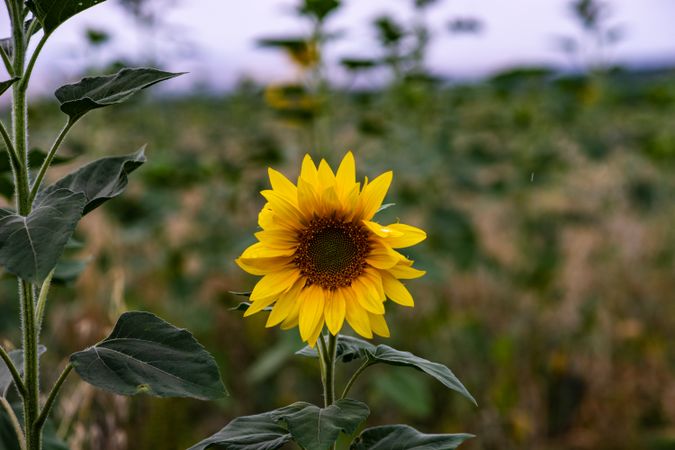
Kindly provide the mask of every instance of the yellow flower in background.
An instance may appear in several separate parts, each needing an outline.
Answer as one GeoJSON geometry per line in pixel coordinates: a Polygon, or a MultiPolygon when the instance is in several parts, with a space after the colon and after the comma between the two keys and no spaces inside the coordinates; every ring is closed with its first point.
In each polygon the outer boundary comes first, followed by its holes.
{"type": "Polygon", "coordinates": [[[398,223],[383,226],[372,220],[382,203],[392,180],[392,171],[386,172],[370,182],[366,179],[362,186],[355,180],[355,163],[353,155],[348,152],[335,173],[323,159],[317,168],[309,155],[304,158],[297,186],[280,173],[270,168],[269,175],[272,189],[260,192],[268,200],[259,214],[259,224],[262,230],[255,234],[258,242],[248,247],[236,261],[240,267],[251,274],[263,276],[250,295],[251,305],[244,315],[248,316],[274,305],[267,322],[268,327],[279,325],[285,329],[298,326],[302,339],[313,346],[325,324],[333,335],[339,333],[345,321],[361,336],[371,338],[376,334],[388,338],[389,332],[384,316],[386,298],[404,306],[414,306],[413,298],[401,280],[421,277],[426,273],[412,267],[413,262],[395,250],[412,246],[424,240],[427,234],[421,229],[398,223]]]}

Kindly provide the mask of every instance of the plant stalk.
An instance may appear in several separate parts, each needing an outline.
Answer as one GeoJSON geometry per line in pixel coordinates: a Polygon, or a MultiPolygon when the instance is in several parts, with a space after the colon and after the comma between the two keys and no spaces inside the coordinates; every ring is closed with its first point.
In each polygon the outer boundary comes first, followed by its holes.
{"type": "Polygon", "coordinates": [[[36,421],[34,425],[35,429],[40,430],[42,429],[60,391],[63,384],[72,370],[73,369],[73,365],[69,363],[63,371],[54,385],[39,416],[36,421]]]}
{"type": "MultiPolygon", "coordinates": [[[[324,398],[324,405],[326,408],[332,405],[335,401],[335,368],[337,345],[337,335],[332,335],[329,331],[328,336],[328,342],[326,343],[323,336],[319,336],[319,353],[320,365],[322,372],[322,379],[324,398]]],[[[332,450],[336,450],[336,443],[331,448],[332,450]]]]}
{"type": "Polygon", "coordinates": [[[25,450],[25,437],[20,423],[13,409],[5,397],[0,396],[0,403],[5,410],[9,418],[13,428],[16,434],[19,445],[21,450],[25,450]]]}
{"type": "Polygon", "coordinates": [[[347,398],[346,397],[357,379],[371,364],[367,359],[357,370],[352,376],[345,387],[341,396],[341,399],[347,398]]]}

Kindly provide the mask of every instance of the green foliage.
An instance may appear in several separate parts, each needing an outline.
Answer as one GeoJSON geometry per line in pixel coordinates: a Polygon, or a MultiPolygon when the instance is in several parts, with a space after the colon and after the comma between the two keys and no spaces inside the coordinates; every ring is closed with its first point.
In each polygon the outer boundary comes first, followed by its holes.
{"type": "MultiPolygon", "coordinates": [[[[9,369],[3,360],[0,360],[0,396],[6,397],[9,389],[13,382],[13,378],[9,369]]],[[[24,353],[22,350],[14,350],[8,353],[14,365],[19,371],[20,375],[23,371],[24,353]]],[[[46,347],[42,346],[38,346],[38,354],[41,355],[46,351],[46,347]]]]}
{"type": "Polygon", "coordinates": [[[124,102],[140,91],[157,83],[182,75],[182,73],[172,73],[150,68],[137,68],[133,69],[125,68],[114,75],[84,78],[77,83],[60,87],[55,93],[60,105],[61,110],[69,116],[71,121],[76,121],[88,112],[95,109],[124,102]]]}
{"type": "Polygon", "coordinates": [[[59,189],[51,192],[37,201],[31,213],[25,217],[6,209],[0,209],[0,262],[7,270],[21,278],[36,284],[41,284],[56,265],[81,216],[86,199],[82,193],[75,193],[67,189],[59,189]]]}
{"type": "MultiPolygon", "coordinates": [[[[366,341],[354,337],[338,336],[336,358],[345,362],[357,359],[363,359],[367,365],[382,364],[414,368],[434,378],[448,388],[459,393],[476,404],[476,401],[454,374],[444,365],[426,360],[408,352],[397,350],[386,345],[379,345],[375,346],[366,341]]],[[[306,346],[298,352],[299,356],[318,357],[317,352],[306,346]]]]}
{"type": "Polygon", "coordinates": [[[73,16],[91,7],[101,3],[106,0],[29,0],[25,2],[42,25],[46,33],[49,34],[54,31],[57,27],[73,16]]]}
{"type": "Polygon", "coordinates": [[[42,192],[39,197],[47,196],[58,189],[67,189],[73,192],[84,194],[86,201],[83,211],[84,216],[105,202],[121,194],[127,186],[129,174],[145,163],[145,146],[135,153],[128,155],[101,158],[82,167],[51,185],[42,192]]]}
{"type": "Polygon", "coordinates": [[[324,409],[302,401],[276,410],[256,415],[240,417],[234,420],[219,432],[190,448],[190,450],[204,450],[210,448],[228,450],[272,450],[279,449],[292,439],[303,448],[309,450],[328,450],[337,440],[340,432],[350,435],[355,432],[357,428],[369,415],[369,409],[364,403],[349,399],[342,399],[324,409]]]}
{"type": "Polygon", "coordinates": [[[188,397],[206,400],[221,398],[227,394],[221,379],[218,368],[213,358],[196,340],[187,330],[177,328],[150,313],[144,312],[127,312],[121,316],[111,334],[104,340],[86,350],[71,355],[70,361],[82,379],[95,386],[122,395],[134,395],[142,393],[160,397],[188,397]]]}
{"type": "Polygon", "coordinates": [[[466,440],[474,436],[467,434],[424,434],[407,425],[388,425],[377,427],[369,428],[363,431],[355,440],[350,447],[350,450],[451,450],[455,449],[466,440]]]}
{"type": "MultiPolygon", "coordinates": [[[[7,412],[4,408],[0,408],[0,449],[5,450],[21,450],[21,446],[18,441],[15,431],[12,426],[7,412]]],[[[56,428],[52,422],[47,422],[44,432],[44,440],[42,450],[70,450],[70,448],[62,439],[57,436],[56,428]]],[[[16,415],[21,417],[21,405],[16,403],[11,405],[16,415]]]]}

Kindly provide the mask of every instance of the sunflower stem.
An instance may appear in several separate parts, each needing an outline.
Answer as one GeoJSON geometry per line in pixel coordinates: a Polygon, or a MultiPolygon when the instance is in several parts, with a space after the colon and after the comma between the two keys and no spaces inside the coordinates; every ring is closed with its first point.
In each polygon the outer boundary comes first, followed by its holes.
{"type": "Polygon", "coordinates": [[[352,376],[348,382],[342,393],[341,398],[342,399],[346,398],[353,385],[359,376],[371,365],[370,361],[366,360],[357,370],[352,376]]]}

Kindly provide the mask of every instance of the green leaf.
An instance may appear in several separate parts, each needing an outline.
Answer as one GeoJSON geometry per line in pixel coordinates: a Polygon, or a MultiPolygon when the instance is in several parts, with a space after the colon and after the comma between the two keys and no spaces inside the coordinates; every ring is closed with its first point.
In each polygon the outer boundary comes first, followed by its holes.
{"type": "MultiPolygon", "coordinates": [[[[363,357],[365,351],[375,352],[376,346],[366,341],[355,337],[340,335],[338,338],[336,353],[336,358],[346,363],[363,357]]],[[[318,353],[316,349],[307,346],[297,352],[296,355],[314,358],[318,358],[318,353]]]]}
{"type": "MultiPolygon", "coordinates": [[[[7,56],[11,57],[13,54],[13,40],[12,36],[7,38],[0,39],[0,45],[7,55],[7,56]]],[[[32,18],[24,22],[24,30],[26,34],[31,27],[32,22],[36,19],[32,18]]],[[[41,26],[37,26],[33,28],[33,34],[39,32],[42,28],[41,26]]]]}
{"type": "Polygon", "coordinates": [[[342,399],[327,408],[321,408],[305,402],[298,402],[276,411],[273,416],[286,423],[291,434],[296,442],[305,449],[318,450],[328,450],[336,442],[341,431],[349,435],[355,432],[358,427],[370,414],[370,410],[366,404],[352,399],[342,399]]]}
{"type": "Polygon", "coordinates": [[[26,217],[17,214],[10,210],[0,208],[0,262],[7,270],[23,279],[39,285],[56,265],[81,216],[85,202],[85,196],[81,193],[75,193],[67,189],[59,189],[51,192],[37,201],[32,212],[26,217]]]}
{"type": "Polygon", "coordinates": [[[61,259],[57,264],[54,271],[53,282],[57,282],[66,284],[75,281],[86,268],[89,262],[89,259],[79,260],[65,259],[61,259]]]}
{"type": "Polygon", "coordinates": [[[275,411],[255,415],[240,417],[235,419],[217,433],[193,446],[188,450],[205,450],[210,448],[224,450],[277,450],[293,439],[285,427],[279,424],[273,415],[275,411]]]}
{"type": "MultiPolygon", "coordinates": [[[[13,382],[13,379],[7,365],[0,358],[0,396],[6,397],[8,391],[13,382]]],[[[24,361],[23,354],[23,350],[14,350],[7,353],[21,375],[23,372],[23,367],[24,361]]],[[[46,351],[46,347],[40,345],[38,348],[38,354],[41,355],[46,351]]]]}
{"type": "Polygon", "coordinates": [[[410,353],[411,352],[400,351],[386,345],[378,345],[375,352],[367,351],[367,358],[372,363],[382,363],[390,365],[409,367],[416,369],[429,375],[437,380],[450,389],[455,391],[461,394],[476,404],[476,402],[474,398],[452,372],[444,365],[426,360],[410,353]]]}
{"type": "Polygon", "coordinates": [[[166,72],[151,68],[126,68],[113,75],[94,77],[87,77],[76,83],[60,87],[55,93],[60,105],[61,110],[69,116],[71,121],[75,121],[91,110],[124,102],[136,93],[159,82],[173,78],[183,74],[166,72]]]}
{"type": "Polygon", "coordinates": [[[61,179],[41,192],[40,196],[48,195],[53,191],[66,188],[74,192],[81,193],[86,197],[86,203],[82,214],[85,215],[105,202],[121,194],[124,190],[128,183],[128,175],[142,165],[146,160],[143,147],[134,154],[102,158],[88,164],[61,179]]]}
{"type": "MultiPolygon", "coordinates": [[[[381,363],[414,368],[431,376],[447,387],[458,392],[476,404],[475,400],[453,373],[445,366],[416,356],[409,352],[400,351],[386,345],[375,346],[366,341],[354,337],[342,335],[338,337],[336,356],[343,362],[347,362],[357,359],[367,359],[371,365],[381,363]]],[[[299,355],[314,358],[318,357],[316,350],[306,347],[295,353],[299,355]]]]}
{"type": "Polygon", "coordinates": [[[104,0],[28,0],[26,4],[41,23],[46,33],[50,33],[67,20],[73,16],[91,7],[103,2],[104,0]]]}
{"type": "Polygon", "coordinates": [[[303,448],[310,450],[326,450],[336,441],[340,432],[352,434],[368,415],[370,411],[364,403],[349,399],[343,399],[327,408],[320,408],[307,402],[300,402],[275,410],[256,415],[240,417],[234,420],[217,433],[192,447],[188,450],[223,449],[221,450],[277,450],[293,439],[303,448]]]}
{"type": "Polygon", "coordinates": [[[14,83],[20,79],[20,77],[13,77],[8,80],[0,82],[0,95],[1,95],[14,84],[14,83]]]}
{"type": "MultiPolygon", "coordinates": [[[[4,408],[0,408],[0,449],[5,450],[21,450],[14,428],[11,423],[8,415],[4,408]]],[[[57,431],[52,420],[48,419],[43,430],[43,441],[42,450],[69,450],[69,446],[57,436],[57,431]]],[[[21,402],[11,403],[11,405],[21,425],[23,426],[23,412],[21,402]]]]}
{"type": "Polygon", "coordinates": [[[78,374],[87,382],[95,386],[118,394],[131,396],[142,393],[160,397],[188,397],[207,400],[220,398],[227,395],[215,360],[187,330],[179,329],[150,313],[137,311],[124,313],[118,321],[110,336],[96,345],[85,350],[71,355],[70,360],[78,374]]]}
{"type": "Polygon", "coordinates": [[[350,450],[451,450],[455,449],[466,440],[475,437],[469,434],[424,434],[407,425],[389,425],[370,428],[363,431],[353,442],[350,447],[350,450]]]}

